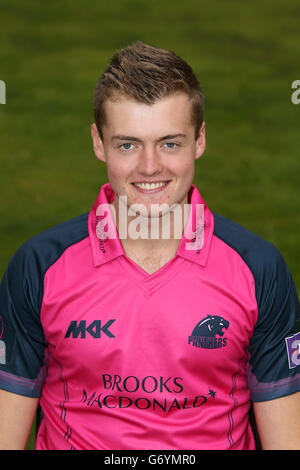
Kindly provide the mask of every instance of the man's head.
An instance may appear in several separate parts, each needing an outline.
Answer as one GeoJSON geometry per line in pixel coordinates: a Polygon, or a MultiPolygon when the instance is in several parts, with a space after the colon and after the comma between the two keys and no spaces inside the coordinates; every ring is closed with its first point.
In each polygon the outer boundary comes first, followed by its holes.
{"type": "Polygon", "coordinates": [[[100,78],[97,83],[94,95],[94,116],[99,135],[103,139],[102,127],[107,123],[107,114],[105,108],[106,101],[120,95],[136,102],[151,105],[161,99],[178,92],[183,92],[190,98],[191,106],[191,121],[195,129],[195,139],[197,137],[203,121],[204,98],[198,81],[191,67],[181,58],[170,51],[149,46],[141,42],[137,42],[132,45],[116,52],[109,65],[100,78]]]}
{"type": "Polygon", "coordinates": [[[158,49],[140,43],[135,44],[118,52],[114,57],[111,64],[98,81],[95,93],[95,122],[91,128],[95,154],[99,160],[106,162],[109,181],[115,194],[115,206],[120,196],[126,196],[128,208],[134,204],[142,204],[148,214],[155,204],[182,205],[188,202],[187,195],[194,177],[194,161],[202,155],[205,149],[205,129],[203,119],[203,99],[200,87],[189,65],[171,52],[158,49]]]}

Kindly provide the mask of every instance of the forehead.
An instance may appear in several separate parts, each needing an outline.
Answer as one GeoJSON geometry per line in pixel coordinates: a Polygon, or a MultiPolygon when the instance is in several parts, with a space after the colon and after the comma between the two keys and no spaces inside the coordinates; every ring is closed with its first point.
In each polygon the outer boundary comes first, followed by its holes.
{"type": "Polygon", "coordinates": [[[118,133],[126,135],[134,135],[139,136],[150,135],[157,136],[163,134],[194,132],[194,126],[191,119],[192,113],[192,106],[191,101],[187,94],[183,93],[176,93],[161,99],[150,105],[149,104],[139,103],[124,96],[119,95],[108,99],[105,104],[105,109],[106,123],[103,127],[103,132],[110,134],[118,133]]]}

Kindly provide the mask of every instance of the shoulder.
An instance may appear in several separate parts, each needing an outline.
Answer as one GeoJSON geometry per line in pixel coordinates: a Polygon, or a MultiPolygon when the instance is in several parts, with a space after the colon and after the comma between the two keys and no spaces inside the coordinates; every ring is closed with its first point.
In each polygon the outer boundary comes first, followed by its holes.
{"type": "Polygon", "coordinates": [[[43,294],[43,280],[46,272],[60,257],[68,247],[88,237],[88,212],[50,228],[32,237],[26,241],[19,247],[10,260],[3,277],[0,289],[1,291],[9,289],[16,300],[21,298],[38,298],[40,302],[43,294]]]}
{"type": "Polygon", "coordinates": [[[71,245],[76,243],[87,237],[88,237],[88,212],[51,227],[32,237],[23,243],[15,253],[11,261],[21,259],[25,259],[29,257],[32,262],[32,257],[36,260],[51,264],[55,258],[59,257],[62,252],[71,245]]]}
{"type": "Polygon", "coordinates": [[[214,235],[220,239],[234,250],[242,259],[246,264],[251,272],[255,283],[255,292],[256,298],[260,311],[270,310],[272,306],[282,304],[286,302],[287,296],[294,299],[294,303],[297,303],[296,298],[297,296],[290,272],[286,263],[281,253],[271,242],[266,240],[242,226],[220,215],[214,214],[214,235]]]}
{"type": "Polygon", "coordinates": [[[261,274],[263,269],[276,270],[278,265],[285,264],[283,257],[275,245],[269,241],[265,239],[239,224],[220,215],[214,213],[214,235],[220,239],[226,244],[236,251],[249,267],[255,276],[261,274]]]}
{"type": "Polygon", "coordinates": [[[55,241],[63,245],[68,245],[76,242],[88,236],[88,213],[85,213],[51,227],[32,237],[25,242],[23,246],[34,247],[55,241]]]}

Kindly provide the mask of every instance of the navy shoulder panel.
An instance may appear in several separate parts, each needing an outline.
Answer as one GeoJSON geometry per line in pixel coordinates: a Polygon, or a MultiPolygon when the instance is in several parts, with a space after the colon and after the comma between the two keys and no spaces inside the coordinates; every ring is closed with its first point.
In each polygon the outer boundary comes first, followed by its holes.
{"type": "Polygon", "coordinates": [[[285,262],[281,254],[273,244],[242,226],[220,215],[214,214],[214,234],[237,252],[248,266],[252,273],[255,281],[257,302],[260,308],[259,310],[261,314],[264,300],[262,295],[268,282],[276,278],[277,272],[283,268],[286,269],[285,262]]]}
{"type": "Polygon", "coordinates": [[[284,258],[274,245],[236,223],[219,215],[214,214],[215,225],[213,234],[236,251],[247,265],[252,273],[255,283],[255,291],[258,313],[258,317],[252,338],[249,339],[250,366],[249,381],[253,401],[260,401],[272,399],[292,393],[300,389],[300,362],[291,367],[289,363],[285,339],[296,334],[300,315],[299,303],[294,283],[284,258]]]}
{"type": "Polygon", "coordinates": [[[31,279],[31,287],[38,289],[35,296],[32,296],[32,300],[35,299],[39,302],[35,306],[38,312],[42,302],[43,290],[43,280],[45,273],[58,259],[68,247],[80,241],[88,236],[88,213],[86,213],[52,227],[28,239],[16,252],[10,261],[8,268],[8,272],[14,271],[10,281],[20,282],[21,280],[15,279],[15,276],[21,275],[23,279],[31,279]]]}
{"type": "Polygon", "coordinates": [[[44,360],[44,353],[47,345],[40,319],[40,310],[42,305],[45,273],[59,258],[68,247],[88,237],[88,212],[51,228],[27,240],[15,253],[11,259],[0,284],[0,326],[1,340],[6,353],[0,358],[0,387],[12,392],[32,396],[39,396],[41,390],[43,371],[45,367],[44,360]]]}
{"type": "Polygon", "coordinates": [[[242,257],[253,273],[260,270],[261,266],[272,264],[274,260],[278,260],[281,256],[277,248],[270,242],[266,240],[242,226],[220,215],[214,214],[214,235],[222,240],[236,251],[242,257]]]}

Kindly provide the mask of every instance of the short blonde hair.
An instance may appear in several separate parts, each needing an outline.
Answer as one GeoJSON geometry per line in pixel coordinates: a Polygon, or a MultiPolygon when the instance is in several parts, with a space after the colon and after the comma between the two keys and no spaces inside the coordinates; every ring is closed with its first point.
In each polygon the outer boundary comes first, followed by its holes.
{"type": "Polygon", "coordinates": [[[197,137],[203,121],[204,99],[200,85],[190,65],[174,53],[170,51],[150,46],[139,41],[116,52],[112,58],[110,63],[97,82],[94,97],[94,118],[100,137],[103,139],[102,128],[106,123],[106,119],[104,105],[106,100],[118,94],[125,96],[138,102],[150,105],[167,96],[180,91],[184,92],[190,97],[192,105],[192,123],[195,127],[195,139],[197,137]]]}

